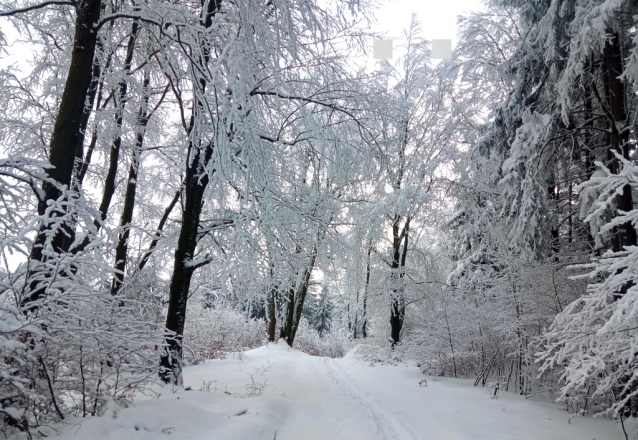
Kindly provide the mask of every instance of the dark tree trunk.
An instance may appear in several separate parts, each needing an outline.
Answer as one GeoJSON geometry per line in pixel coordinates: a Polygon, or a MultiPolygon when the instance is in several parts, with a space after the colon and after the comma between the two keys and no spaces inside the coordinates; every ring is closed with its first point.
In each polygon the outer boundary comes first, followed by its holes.
{"type": "MultiPolygon", "coordinates": [[[[611,160],[610,169],[616,173],[621,172],[622,163],[610,153],[613,150],[629,161],[631,148],[628,115],[626,104],[627,92],[624,81],[620,77],[623,72],[623,55],[619,35],[613,29],[607,29],[611,39],[607,40],[604,49],[604,58],[607,99],[609,107],[608,115],[610,129],[609,156],[611,160]]],[[[633,224],[629,221],[613,229],[612,241],[612,250],[616,252],[621,251],[628,246],[635,246],[638,242],[636,231],[633,224]]],[[[626,184],[622,189],[622,193],[615,198],[617,211],[630,212],[633,208],[631,184],[626,184]]],[[[629,281],[622,285],[613,296],[614,301],[620,300],[635,283],[629,281]]],[[[620,379],[619,387],[633,391],[638,387],[637,382],[628,385],[629,378],[620,379]]],[[[631,401],[621,411],[625,413],[630,411],[631,401]]],[[[629,270],[625,268],[618,271],[629,270]]]]}
{"type": "Polygon", "coordinates": [[[162,369],[160,376],[167,383],[182,384],[182,342],[186,313],[187,300],[192,276],[195,268],[191,264],[197,244],[200,217],[203,205],[203,196],[209,180],[206,167],[212,155],[213,146],[209,145],[203,155],[197,149],[191,164],[187,168],[184,191],[185,204],[182,214],[182,223],[177,246],[175,251],[174,266],[169,291],[169,304],[166,321],[166,329],[173,334],[166,338],[167,350],[161,357],[160,365],[162,369]]]}
{"type": "MultiPolygon", "coordinates": [[[[92,77],[85,106],[80,124],[80,133],[77,140],[75,162],[71,185],[73,192],[77,192],[81,186],[82,182],[80,178],[81,173],[84,166],[84,159],[83,155],[86,130],[93,107],[98,89],[100,85],[100,80],[101,70],[100,61],[94,54],[92,77]]],[[[63,238],[61,246],[64,252],[68,251],[76,236],[76,224],[77,218],[74,214],[73,220],[65,225],[65,234],[63,238]]],[[[99,37],[96,42],[96,51],[101,47],[99,37]]]]}
{"type": "Polygon", "coordinates": [[[371,254],[372,248],[370,243],[367,251],[366,274],[366,280],[363,301],[363,306],[362,329],[362,336],[364,339],[367,338],[367,303],[368,293],[370,278],[370,270],[371,272],[370,264],[371,254]]]}
{"type": "MultiPolygon", "coordinates": [[[[624,129],[628,123],[625,100],[626,94],[624,81],[620,77],[623,71],[623,61],[619,38],[615,31],[608,30],[612,38],[606,42],[604,49],[604,63],[606,67],[606,73],[607,97],[610,115],[608,115],[611,132],[610,150],[614,150],[628,160],[630,145],[629,140],[629,130],[624,129]]],[[[637,245],[637,234],[630,221],[616,228],[616,233],[612,241],[613,251],[620,251],[626,246],[637,245]]],[[[622,194],[617,196],[616,205],[618,210],[628,212],[633,209],[631,187],[628,183],[623,188],[622,194]]],[[[620,161],[610,155],[612,162],[612,171],[619,173],[621,166],[620,161]]]]}
{"type": "MultiPolygon", "coordinates": [[[[76,149],[75,168],[73,177],[75,181],[74,188],[76,190],[80,187],[82,182],[80,176],[84,167],[84,142],[86,130],[98,90],[101,86],[100,80],[101,70],[100,60],[94,56],[93,64],[92,77],[85,107],[83,113],[80,125],[80,135],[77,142],[76,149]]],[[[99,39],[96,42],[96,49],[102,48],[99,39]]],[[[99,107],[101,99],[99,99],[96,108],[99,107]]],[[[70,246],[70,242],[67,247],[70,246]]]]}
{"type": "MultiPolygon", "coordinates": [[[[444,309],[444,314],[449,341],[450,346],[451,350],[453,365],[453,373],[455,378],[458,378],[455,354],[454,342],[451,334],[451,330],[450,326],[449,319],[447,312],[447,306],[445,306],[444,309]]],[[[488,366],[488,371],[486,371],[486,376],[489,372],[489,368],[488,366]]]]}
{"type": "Polygon", "coordinates": [[[317,249],[315,245],[309,266],[305,271],[302,278],[302,283],[295,294],[295,300],[292,306],[296,306],[296,310],[294,310],[294,317],[288,334],[286,340],[291,348],[292,347],[301,318],[304,304],[308,289],[311,273],[314,268],[316,260],[317,249]]]}
{"type": "MultiPolygon", "coordinates": [[[[118,85],[118,89],[115,95],[114,103],[115,107],[115,129],[117,134],[111,145],[109,167],[105,181],[102,200],[99,208],[101,215],[101,220],[104,221],[108,215],[108,211],[115,189],[115,183],[119,162],[119,155],[121,150],[123,114],[126,104],[126,97],[128,89],[128,83],[126,79],[130,74],[135,43],[139,29],[138,21],[134,21],[127,45],[127,50],[123,67],[125,78],[122,79],[118,85]]],[[[95,224],[99,227],[99,223],[95,224]]]]}
{"type": "MultiPolygon", "coordinates": [[[[595,171],[596,167],[595,162],[596,158],[593,146],[586,144],[583,152],[585,161],[585,174],[584,181],[589,180],[595,171]]],[[[584,118],[586,122],[585,126],[594,128],[592,119],[593,115],[593,107],[592,98],[594,93],[592,88],[597,86],[592,82],[588,88],[589,93],[587,95],[584,102],[584,118]]],[[[587,242],[591,251],[595,250],[596,246],[595,239],[591,232],[589,225],[586,229],[586,234],[587,242]]],[[[594,130],[588,130],[585,132],[588,139],[595,139],[594,130]]],[[[592,71],[593,69],[593,63],[590,63],[592,71]]]]}
{"type": "Polygon", "coordinates": [[[359,298],[359,291],[357,291],[356,298],[356,303],[353,328],[353,339],[357,339],[358,333],[359,320],[358,316],[359,298]]]}
{"type": "Polygon", "coordinates": [[[294,311],[295,287],[294,284],[289,290],[288,297],[287,297],[283,315],[282,318],[284,320],[280,332],[280,338],[285,338],[283,339],[288,340],[293,321],[294,311]]]}
{"type": "MultiPolygon", "coordinates": [[[[160,378],[167,383],[182,385],[182,357],[183,349],[182,344],[188,295],[192,276],[195,269],[191,264],[195,251],[198,239],[199,222],[203,204],[203,196],[209,181],[208,164],[212,156],[214,146],[211,142],[204,148],[191,142],[188,149],[186,168],[186,175],[184,183],[184,208],[182,212],[182,222],[177,247],[175,251],[174,266],[169,291],[169,304],[166,321],[166,328],[171,334],[167,335],[165,342],[167,346],[160,359],[160,378]]],[[[202,6],[206,5],[207,9],[201,12],[205,28],[210,28],[214,16],[221,6],[221,0],[212,0],[208,3],[202,2],[202,6]]],[[[189,135],[193,128],[199,112],[204,112],[203,104],[195,97],[189,130],[189,135]]],[[[193,86],[203,95],[207,86],[205,78],[201,78],[193,82],[193,86]]],[[[207,65],[210,57],[209,53],[204,52],[203,63],[207,65]]]]}
{"type": "Polygon", "coordinates": [[[390,319],[392,346],[395,346],[400,340],[400,333],[403,326],[405,315],[405,308],[404,287],[403,282],[408,246],[408,238],[410,223],[410,218],[408,217],[401,232],[399,225],[401,217],[397,215],[393,226],[393,258],[391,266],[392,271],[393,289],[391,301],[391,310],[390,319]]]}
{"type": "Polygon", "coordinates": [[[573,188],[573,183],[570,178],[568,185],[567,203],[568,209],[567,213],[568,215],[568,243],[571,245],[573,241],[574,229],[573,221],[573,217],[576,213],[572,210],[573,188]]]}
{"type": "MultiPolygon", "coordinates": [[[[56,201],[62,196],[61,185],[70,188],[79,146],[83,143],[83,132],[82,127],[87,97],[89,95],[93,78],[94,58],[97,40],[97,34],[94,29],[100,17],[101,0],[81,0],[77,6],[74,41],[69,71],[52,135],[49,154],[49,161],[54,168],[47,170],[47,174],[55,183],[45,182],[42,187],[44,196],[39,202],[38,213],[43,215],[49,201],[56,201]]],[[[44,295],[44,288],[41,282],[40,270],[37,266],[45,260],[44,250],[51,228],[50,224],[43,224],[39,230],[31,250],[31,270],[29,276],[30,293],[22,300],[23,305],[36,301],[44,295]]],[[[74,226],[68,225],[53,234],[50,242],[52,251],[58,253],[68,251],[65,230],[74,226]]],[[[53,212],[52,217],[64,216],[64,212],[53,212]]]]}
{"type": "Polygon", "coordinates": [[[118,239],[118,243],[116,248],[115,263],[116,272],[113,281],[111,291],[111,295],[117,295],[119,292],[123,283],[127,260],[128,242],[130,234],[130,226],[132,221],[134,208],[137,185],[138,172],[140,164],[145,132],[148,119],[147,109],[149,96],[148,89],[150,79],[147,75],[144,80],[144,93],[143,100],[139,112],[139,123],[136,136],[136,143],[133,151],[131,163],[129,171],[127,186],[120,223],[121,230],[118,239]]]}
{"type": "Polygon", "coordinates": [[[270,298],[269,297],[270,307],[269,319],[268,338],[268,342],[275,342],[276,334],[276,297],[277,287],[273,285],[271,289],[270,298]]]}
{"type": "MultiPolygon", "coordinates": [[[[558,258],[557,255],[560,250],[559,233],[558,225],[555,218],[553,219],[550,232],[551,238],[551,252],[553,256],[555,262],[558,262],[558,258]]],[[[548,195],[548,199],[553,202],[553,208],[558,216],[557,210],[559,203],[559,189],[557,185],[552,184],[547,188],[548,195]]]]}
{"type": "MultiPolygon", "coordinates": [[[[128,88],[127,78],[130,74],[136,39],[139,32],[139,25],[137,21],[134,21],[127,45],[127,50],[123,68],[125,77],[119,82],[118,87],[114,94],[115,113],[114,117],[116,136],[112,141],[109,162],[109,166],[105,180],[102,198],[99,208],[100,214],[100,220],[96,219],[93,224],[98,231],[108,216],[108,212],[116,187],[115,183],[119,162],[119,155],[121,150],[123,115],[126,103],[126,96],[128,88]]],[[[73,254],[83,252],[90,243],[91,238],[87,235],[80,244],[72,249],[73,254]]],[[[92,144],[90,148],[91,153],[95,145],[92,144]]]]}
{"type": "Polygon", "coordinates": [[[315,267],[318,249],[319,245],[323,240],[327,231],[324,230],[317,233],[316,239],[310,259],[299,280],[299,284],[291,288],[286,309],[287,314],[285,324],[282,328],[281,332],[281,336],[292,348],[301,318],[305,299],[307,295],[311,274],[315,267]]]}
{"type": "MultiPolygon", "coordinates": [[[[92,156],[96,146],[98,137],[98,125],[100,124],[95,123],[91,136],[91,140],[87,149],[87,152],[79,168],[76,185],[79,189],[82,185],[92,159],[92,156]]],[[[97,100],[95,104],[95,109],[99,110],[107,105],[110,100],[109,98],[102,105],[103,90],[104,84],[102,80],[96,85],[97,93],[97,100]]],[[[111,57],[109,57],[104,68],[108,69],[111,61],[111,57]]],[[[100,46],[98,39],[98,47],[100,46]]]]}

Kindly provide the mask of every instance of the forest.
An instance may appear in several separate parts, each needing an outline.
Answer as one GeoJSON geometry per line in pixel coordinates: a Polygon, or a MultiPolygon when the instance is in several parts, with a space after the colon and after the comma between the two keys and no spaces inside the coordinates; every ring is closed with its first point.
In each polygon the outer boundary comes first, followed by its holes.
{"type": "Polygon", "coordinates": [[[459,32],[451,60],[434,60],[416,14],[407,24],[395,58],[370,62],[372,39],[373,0],[0,0],[0,60],[19,49],[30,55],[24,63],[0,63],[0,432],[37,438],[38,427],[103,414],[113,402],[125,402],[155,386],[183,387],[185,368],[278,341],[310,355],[341,358],[355,345],[374,363],[415,362],[426,376],[472,379],[477,387],[498,381],[501,390],[527,397],[548,396],[572,416],[597,415],[620,422],[625,438],[638,415],[638,71],[638,3],[627,0],[487,0],[482,10],[457,17],[459,32]]]}

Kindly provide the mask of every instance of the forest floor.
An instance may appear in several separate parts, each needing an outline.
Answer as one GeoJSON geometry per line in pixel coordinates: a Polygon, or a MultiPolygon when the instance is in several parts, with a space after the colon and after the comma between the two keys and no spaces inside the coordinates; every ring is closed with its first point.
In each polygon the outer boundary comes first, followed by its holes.
{"type": "Polygon", "coordinates": [[[347,440],[505,440],[618,440],[624,438],[620,424],[602,418],[578,417],[568,422],[568,414],[557,409],[556,404],[533,401],[512,393],[502,392],[497,400],[491,398],[488,389],[472,386],[472,380],[428,377],[428,386],[420,386],[418,382],[425,377],[416,366],[402,364],[398,366],[371,364],[360,360],[353,351],[342,359],[315,357],[290,349],[282,342],[258,348],[224,360],[215,360],[185,369],[185,384],[193,390],[161,390],[159,398],[136,401],[134,405],[125,409],[111,403],[102,417],[74,421],[58,428],[58,436],[49,431],[49,438],[99,440],[210,439],[347,440]]]}

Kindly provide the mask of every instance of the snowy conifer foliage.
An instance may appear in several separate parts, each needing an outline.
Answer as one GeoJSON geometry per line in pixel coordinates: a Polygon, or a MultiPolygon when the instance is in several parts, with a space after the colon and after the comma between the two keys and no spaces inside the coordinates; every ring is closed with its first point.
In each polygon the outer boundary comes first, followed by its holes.
{"type": "MultiPolygon", "coordinates": [[[[506,1],[491,3],[492,16],[465,19],[465,32],[475,32],[472,24],[481,19],[492,38],[479,46],[466,39],[460,57],[469,70],[480,68],[492,74],[491,83],[507,85],[509,93],[490,102],[491,119],[474,133],[480,138],[473,143],[472,159],[460,168],[458,213],[449,222],[453,232],[451,250],[456,266],[448,280],[452,286],[473,298],[479,309],[497,301],[482,296],[482,292],[501,291],[514,301],[518,323],[497,347],[500,353],[506,340],[519,341],[504,351],[513,363],[480,360],[482,372],[495,367],[517,376],[522,394],[547,386],[555,373],[565,406],[576,413],[607,411],[619,417],[635,416],[636,372],[635,250],[637,245],[634,200],[636,125],[635,75],[636,39],[636,4],[620,1],[529,2],[506,1]],[[503,57],[494,71],[482,66],[472,55],[472,47],[485,54],[485,45],[503,57]],[[545,329],[533,326],[530,316],[538,323],[554,322],[545,329]],[[494,30],[493,23],[499,20],[506,24],[494,30]],[[538,280],[527,284],[524,277],[538,280]],[[550,279],[546,288],[538,288],[550,279]]],[[[479,318],[477,331],[484,325],[479,318]]]]}
{"type": "MultiPolygon", "coordinates": [[[[608,411],[616,415],[637,417],[638,397],[638,361],[636,357],[636,343],[638,336],[638,246],[627,246],[621,251],[608,250],[590,264],[580,266],[591,271],[578,277],[593,280],[588,286],[585,295],[567,306],[557,317],[545,336],[544,351],[541,356],[542,366],[541,371],[566,365],[562,377],[565,383],[562,389],[564,399],[581,395],[583,391],[593,388],[595,396],[614,396],[608,411]]],[[[622,192],[625,185],[637,186],[638,168],[634,162],[618,157],[624,165],[619,174],[614,174],[602,164],[598,163],[605,176],[594,176],[582,185],[583,194],[593,191],[601,194],[591,207],[586,222],[593,222],[614,203],[614,199],[622,192]]],[[[605,235],[612,233],[613,229],[627,222],[636,225],[638,210],[634,209],[624,212],[603,226],[597,233],[605,235]]]]}

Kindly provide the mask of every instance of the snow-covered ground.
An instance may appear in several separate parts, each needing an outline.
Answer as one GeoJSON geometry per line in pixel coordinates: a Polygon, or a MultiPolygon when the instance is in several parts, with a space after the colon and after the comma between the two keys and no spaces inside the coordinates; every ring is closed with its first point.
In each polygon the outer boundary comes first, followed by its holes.
{"type": "Polygon", "coordinates": [[[354,352],[342,359],[314,357],[287,348],[283,342],[259,348],[229,359],[212,361],[185,369],[185,384],[192,387],[191,391],[164,390],[159,398],[139,401],[125,410],[112,403],[103,416],[69,423],[49,438],[94,440],[213,439],[222,440],[272,439],[283,440],[346,439],[501,440],[616,440],[624,438],[620,425],[609,420],[578,417],[567,422],[568,414],[556,409],[556,404],[535,402],[510,393],[502,393],[498,400],[491,399],[486,389],[473,387],[471,380],[429,378],[427,387],[418,386],[423,376],[415,366],[370,365],[357,358],[354,352]]]}

